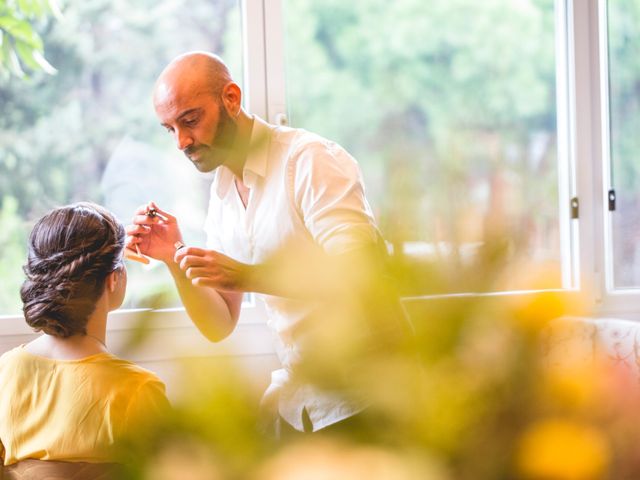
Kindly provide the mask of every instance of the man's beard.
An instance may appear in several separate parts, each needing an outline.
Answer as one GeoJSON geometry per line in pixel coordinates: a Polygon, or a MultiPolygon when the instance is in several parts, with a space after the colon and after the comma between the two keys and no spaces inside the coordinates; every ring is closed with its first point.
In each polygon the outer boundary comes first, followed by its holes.
{"type": "Polygon", "coordinates": [[[217,127],[212,145],[223,150],[231,150],[236,139],[237,127],[236,123],[227,112],[221,102],[219,105],[219,118],[217,127]]]}
{"type": "MultiPolygon", "coordinates": [[[[218,156],[223,155],[227,160],[232,153],[237,133],[237,127],[236,123],[227,112],[223,105],[219,104],[219,113],[218,122],[211,145],[208,147],[209,153],[218,156]]],[[[198,170],[203,171],[209,171],[216,168],[222,163],[218,157],[214,165],[210,164],[207,166],[199,161],[194,161],[190,155],[203,148],[202,146],[191,146],[183,151],[188,158],[192,161],[198,170]]]]}

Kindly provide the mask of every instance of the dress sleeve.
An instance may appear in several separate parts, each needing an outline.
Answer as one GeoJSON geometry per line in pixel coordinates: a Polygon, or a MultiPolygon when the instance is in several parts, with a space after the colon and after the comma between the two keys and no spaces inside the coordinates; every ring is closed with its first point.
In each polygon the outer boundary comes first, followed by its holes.
{"type": "Polygon", "coordinates": [[[335,143],[318,140],[305,145],[291,156],[289,165],[289,176],[294,205],[301,216],[307,229],[317,243],[329,254],[340,254],[378,241],[379,235],[371,209],[366,199],[362,177],[358,164],[345,150],[335,143]]]}
{"type": "Polygon", "coordinates": [[[127,409],[126,422],[129,431],[134,431],[138,428],[150,425],[157,422],[170,412],[171,408],[165,392],[165,387],[163,383],[156,379],[150,379],[141,384],[135,393],[133,393],[127,409]]]}

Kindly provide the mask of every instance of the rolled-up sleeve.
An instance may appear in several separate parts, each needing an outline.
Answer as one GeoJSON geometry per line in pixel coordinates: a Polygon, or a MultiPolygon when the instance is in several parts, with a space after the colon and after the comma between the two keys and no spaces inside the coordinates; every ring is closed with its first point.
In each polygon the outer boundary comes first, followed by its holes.
{"type": "Polygon", "coordinates": [[[365,196],[363,180],[358,164],[345,150],[335,143],[326,141],[317,141],[306,144],[291,156],[289,167],[290,187],[293,191],[293,201],[303,220],[307,229],[317,243],[329,254],[340,254],[376,242],[379,236],[373,215],[365,196]]]}

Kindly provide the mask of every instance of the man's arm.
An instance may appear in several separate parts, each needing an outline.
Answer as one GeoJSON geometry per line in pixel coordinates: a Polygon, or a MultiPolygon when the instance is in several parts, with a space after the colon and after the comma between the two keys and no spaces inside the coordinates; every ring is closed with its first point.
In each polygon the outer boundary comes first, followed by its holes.
{"type": "Polygon", "coordinates": [[[250,291],[294,299],[326,302],[332,313],[321,323],[331,331],[342,331],[351,328],[374,348],[406,341],[414,335],[388,270],[385,253],[380,246],[372,245],[337,255],[330,255],[318,250],[312,252],[290,247],[261,264],[249,265],[238,262],[215,251],[191,247],[180,249],[176,254],[176,263],[193,285],[212,291],[216,289],[241,292],[250,291]],[[331,321],[341,323],[341,319],[348,319],[349,325],[331,325],[331,321]]]}
{"type": "Polygon", "coordinates": [[[179,267],[174,258],[176,254],[175,244],[183,240],[175,217],[159,208],[155,203],[152,202],[137,209],[132,225],[127,226],[126,231],[129,236],[127,247],[133,250],[138,247],[143,254],[160,261],[166,264],[175,282],[181,299],[190,318],[205,337],[212,341],[220,341],[231,333],[238,321],[243,292],[220,292],[214,289],[201,286],[189,279],[179,267]],[[146,215],[150,207],[155,209],[159,215],[153,216],[146,215]]]}
{"type": "Polygon", "coordinates": [[[229,295],[234,292],[253,292],[294,299],[313,300],[334,300],[341,296],[352,295],[358,290],[365,288],[372,282],[380,281],[384,272],[384,255],[376,245],[368,245],[345,253],[330,255],[321,249],[291,242],[282,248],[263,263],[250,265],[239,262],[216,251],[192,247],[181,248],[175,255],[175,263],[181,271],[184,279],[189,280],[194,287],[214,289],[223,295],[229,295]]]}
{"type": "Polygon", "coordinates": [[[243,291],[229,292],[218,291],[214,288],[194,284],[192,279],[188,278],[178,265],[172,260],[167,265],[176,285],[180,297],[189,317],[204,336],[211,341],[219,341],[227,337],[235,328],[239,317],[243,295],[243,291]]]}

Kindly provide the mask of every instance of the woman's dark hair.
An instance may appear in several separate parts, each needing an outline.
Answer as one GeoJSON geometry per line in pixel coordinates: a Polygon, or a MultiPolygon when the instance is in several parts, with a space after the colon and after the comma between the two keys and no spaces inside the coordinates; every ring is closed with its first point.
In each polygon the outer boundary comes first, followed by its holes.
{"type": "Polygon", "coordinates": [[[30,234],[27,264],[23,268],[27,278],[21,288],[24,315],[27,323],[36,330],[59,337],[67,337],[77,334],[86,334],[86,324],[104,290],[106,277],[121,265],[125,239],[124,227],[108,210],[93,203],[83,202],[54,209],[39,220],[30,234]]]}

